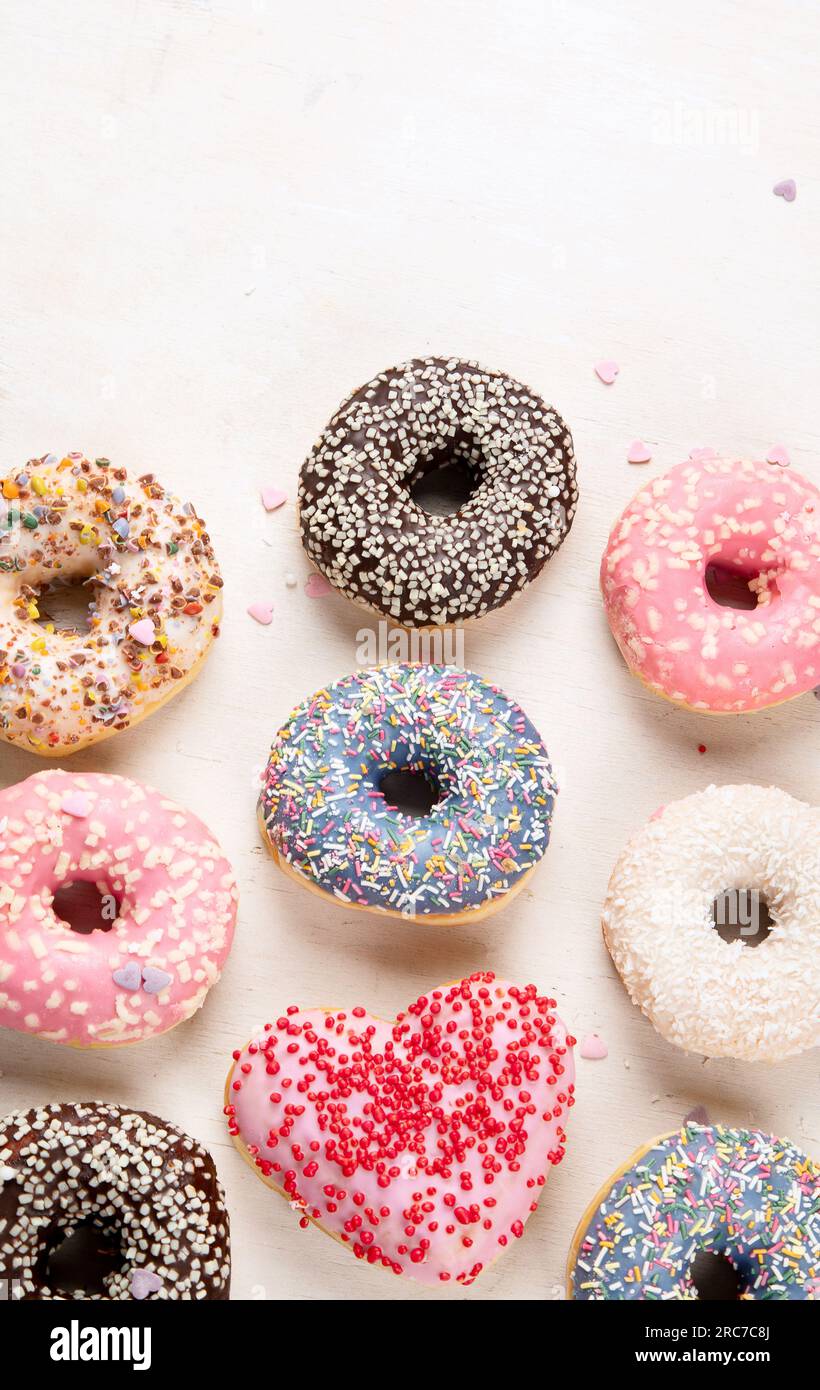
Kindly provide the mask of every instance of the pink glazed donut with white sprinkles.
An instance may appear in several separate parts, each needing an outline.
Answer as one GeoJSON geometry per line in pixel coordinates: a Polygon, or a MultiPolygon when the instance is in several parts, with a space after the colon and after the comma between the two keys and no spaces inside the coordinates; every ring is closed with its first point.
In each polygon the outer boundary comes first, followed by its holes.
{"type": "Polygon", "coordinates": [[[39,773],[0,793],[0,1026],[76,1047],[116,1046],[157,1036],[193,1015],[219,977],[232,942],[238,894],[233,872],[210,832],[199,819],[156,791],[130,779],[108,774],[75,774],[54,770],[39,773]],[[92,884],[111,911],[97,914],[97,929],[89,931],[87,921],[75,929],[55,911],[55,897],[68,888],[92,884]]]}
{"type": "Polygon", "coordinates": [[[720,713],[752,712],[783,702],[820,684],[820,490],[804,476],[762,463],[728,457],[701,457],[684,462],[642,488],[613,527],[601,564],[601,586],[610,627],[630,670],[658,695],[701,712],[720,713]]]}

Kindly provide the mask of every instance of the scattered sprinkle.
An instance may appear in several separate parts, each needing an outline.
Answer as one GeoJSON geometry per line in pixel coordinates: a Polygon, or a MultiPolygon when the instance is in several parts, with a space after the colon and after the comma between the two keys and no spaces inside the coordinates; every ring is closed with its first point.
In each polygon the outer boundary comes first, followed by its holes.
{"type": "Polygon", "coordinates": [[[296,576],[293,572],[287,571],[284,576],[284,581],[285,585],[288,589],[292,589],[296,587],[298,582],[296,576]]]}
{"type": "Polygon", "coordinates": [[[91,807],[90,802],[86,794],[80,791],[69,791],[64,794],[61,800],[61,808],[64,813],[77,818],[85,818],[89,815],[91,807]]]}
{"type": "Polygon", "coordinates": [[[136,993],[141,987],[142,976],[140,966],[135,962],[129,962],[126,966],[112,972],[112,979],[115,985],[132,993],[136,993]]]}
{"type": "Polygon", "coordinates": [[[144,618],[131,624],[128,629],[130,636],[141,645],[147,647],[151,646],[155,638],[155,628],[153,622],[148,618],[144,618]]]}
{"type": "Polygon", "coordinates": [[[608,1055],[608,1046],[598,1034],[593,1032],[586,1035],[579,1045],[579,1055],[586,1060],[604,1060],[608,1055]]]}
{"type": "Polygon", "coordinates": [[[314,573],[309,576],[304,586],[304,592],[309,598],[316,599],[328,596],[333,592],[332,586],[323,574],[314,573]]]}
{"type": "Polygon", "coordinates": [[[689,455],[690,459],[697,462],[702,462],[714,459],[718,457],[716,450],[710,446],[699,446],[690,450],[689,455]]]}
{"type": "Polygon", "coordinates": [[[768,451],[766,457],[767,462],[784,468],[790,466],[790,456],[785,446],[781,444],[774,444],[768,451]]]}
{"type": "Polygon", "coordinates": [[[629,444],[627,452],[627,461],[632,464],[643,464],[649,462],[652,456],[651,452],[646,444],[641,439],[635,439],[629,444]]]}
{"type": "Polygon", "coordinates": [[[281,507],[287,500],[287,494],[279,489],[271,486],[261,489],[261,497],[262,503],[266,511],[271,512],[281,507]]]}
{"type": "Polygon", "coordinates": [[[707,750],[707,746],[702,743],[698,745],[698,750],[697,750],[700,755],[705,754],[707,750]]]}
{"type": "Polygon", "coordinates": [[[790,203],[795,200],[797,191],[795,181],[790,178],[778,182],[774,186],[772,192],[777,196],[783,198],[786,202],[790,203]]]}
{"type": "Polygon", "coordinates": [[[135,1300],[143,1300],[150,1294],[159,1290],[163,1287],[163,1281],[153,1270],[135,1269],[132,1273],[130,1286],[132,1295],[135,1300]]]}
{"type": "Polygon", "coordinates": [[[159,994],[173,982],[173,976],[168,972],[152,966],[145,966],[142,971],[143,991],[148,994],[159,994]]]}
{"type": "Polygon", "coordinates": [[[594,363],[594,370],[596,374],[603,383],[608,385],[613,383],[618,374],[620,369],[618,364],[614,361],[610,360],[602,360],[594,363]]]}
{"type": "Polygon", "coordinates": [[[272,622],[273,612],[273,604],[259,601],[248,606],[247,612],[255,621],[261,625],[268,625],[272,622]]]}

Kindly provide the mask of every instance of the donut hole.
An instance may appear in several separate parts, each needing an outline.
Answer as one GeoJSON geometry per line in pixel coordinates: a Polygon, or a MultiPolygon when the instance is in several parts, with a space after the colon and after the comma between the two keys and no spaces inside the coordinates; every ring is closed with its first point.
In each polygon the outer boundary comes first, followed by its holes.
{"type": "Polygon", "coordinates": [[[392,769],[382,774],[378,782],[378,786],[388,805],[406,815],[421,817],[428,816],[440,798],[440,788],[436,779],[428,770],[408,768],[392,769]]]}
{"type": "Polygon", "coordinates": [[[426,464],[409,483],[409,496],[423,511],[434,516],[452,515],[460,511],[476,492],[481,481],[481,476],[472,455],[462,447],[454,449],[451,453],[442,452],[426,464]]]}
{"type": "Polygon", "coordinates": [[[707,565],[705,573],[705,586],[710,597],[718,606],[740,610],[753,610],[758,606],[759,600],[758,592],[751,586],[760,577],[756,571],[745,571],[716,561],[707,565]]]}
{"type": "Polygon", "coordinates": [[[87,881],[68,881],[54,891],[52,907],[57,918],[72,931],[82,935],[89,935],[95,931],[109,932],[119,916],[120,900],[107,886],[87,881]]]}
{"type": "Polygon", "coordinates": [[[93,591],[83,579],[56,579],[39,587],[35,592],[40,617],[36,620],[42,627],[50,624],[58,631],[83,635],[90,631],[94,596],[93,591]]]}
{"type": "Polygon", "coordinates": [[[738,941],[749,947],[759,946],[771,933],[773,921],[766,899],[757,889],[740,889],[734,888],[725,890],[715,897],[712,907],[712,919],[716,930],[721,939],[728,944],[738,941]]]}
{"type": "Polygon", "coordinates": [[[46,1242],[46,1248],[38,1263],[37,1275],[40,1282],[55,1292],[66,1294],[81,1292],[87,1295],[98,1295],[106,1292],[107,1280],[114,1274],[123,1269],[125,1262],[122,1250],[120,1233],[117,1227],[95,1218],[89,1218],[67,1231],[59,1228],[52,1230],[46,1242]]]}
{"type": "Polygon", "coordinates": [[[699,1301],[735,1301],[739,1299],[741,1284],[740,1276],[734,1264],[725,1254],[701,1249],[690,1264],[690,1277],[695,1287],[699,1301]]]}

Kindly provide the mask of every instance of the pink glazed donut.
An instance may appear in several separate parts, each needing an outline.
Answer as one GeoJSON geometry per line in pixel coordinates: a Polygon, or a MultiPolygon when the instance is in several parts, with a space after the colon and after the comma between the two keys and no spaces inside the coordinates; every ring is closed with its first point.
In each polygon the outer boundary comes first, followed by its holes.
{"type": "Polygon", "coordinates": [[[225,1089],[228,1129],[241,1155],[268,1186],[285,1196],[304,1226],[311,1220],[346,1246],[357,1259],[432,1286],[468,1285],[522,1236],[551,1170],[565,1157],[565,1123],[574,1101],[573,1039],[555,1012],[555,1001],[530,985],[518,987],[487,971],[429,990],[389,1023],[358,1007],[342,1010],[289,1008],[236,1051],[225,1089]]]}
{"type": "Polygon", "coordinates": [[[202,821],[155,791],[123,776],[43,771],[0,793],[0,1025],[78,1047],[105,1047],[140,1041],[160,1034],[192,1016],[218,978],[232,941],[238,896],[233,871],[202,821]],[[104,906],[97,930],[75,929],[55,912],[55,896],[70,885],[95,884],[104,906]]]}
{"type": "Polygon", "coordinates": [[[728,458],[700,458],[682,463],[645,486],[628,505],[611,532],[601,565],[601,586],[610,627],[628,666],[650,689],[672,701],[701,712],[728,713],[756,711],[792,698],[820,684],[820,490],[804,477],[764,463],[728,458]],[[722,588],[722,602],[712,595],[722,588]]]}

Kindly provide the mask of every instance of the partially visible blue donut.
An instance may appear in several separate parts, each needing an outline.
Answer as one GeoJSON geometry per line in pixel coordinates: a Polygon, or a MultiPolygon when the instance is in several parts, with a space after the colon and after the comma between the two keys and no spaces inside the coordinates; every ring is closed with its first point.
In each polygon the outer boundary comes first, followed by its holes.
{"type": "Polygon", "coordinates": [[[311,886],[341,903],[402,916],[449,922],[494,911],[521,884],[547,848],[556,789],[545,744],[521,708],[496,687],[470,672],[436,665],[397,664],[356,672],[318,692],[295,710],[273,742],[259,805],[260,827],[276,860],[311,886]],[[400,770],[422,773],[438,798],[427,815],[406,814],[388,803],[380,786],[387,773],[400,770]]]}
{"type": "Polygon", "coordinates": [[[569,1261],[569,1295],[576,1300],[692,1300],[700,1297],[690,1269],[701,1250],[725,1257],[736,1270],[739,1300],[820,1300],[820,1168],[793,1144],[757,1131],[691,1124],[643,1149],[597,1196],[576,1230],[569,1261]]]}

